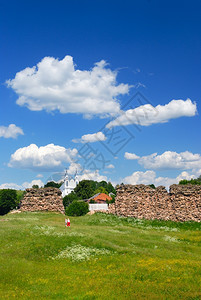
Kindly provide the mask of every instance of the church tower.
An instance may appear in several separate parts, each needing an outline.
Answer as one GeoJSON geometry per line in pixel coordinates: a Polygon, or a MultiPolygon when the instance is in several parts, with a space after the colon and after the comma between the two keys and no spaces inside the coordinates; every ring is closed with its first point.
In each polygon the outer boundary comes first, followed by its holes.
{"type": "Polygon", "coordinates": [[[64,182],[60,188],[60,189],[62,193],[62,197],[64,197],[72,192],[79,182],[78,176],[77,174],[77,170],[75,175],[74,178],[69,176],[66,168],[64,179],[64,182]]]}

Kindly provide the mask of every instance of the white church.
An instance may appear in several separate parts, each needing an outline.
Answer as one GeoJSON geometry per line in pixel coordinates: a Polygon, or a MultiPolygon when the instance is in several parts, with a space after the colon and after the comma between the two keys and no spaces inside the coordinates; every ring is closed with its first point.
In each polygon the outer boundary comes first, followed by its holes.
{"type": "Polygon", "coordinates": [[[64,179],[64,183],[61,185],[60,189],[62,193],[62,197],[64,197],[72,192],[79,182],[77,174],[77,172],[74,177],[68,175],[67,170],[66,170],[64,179]]]}

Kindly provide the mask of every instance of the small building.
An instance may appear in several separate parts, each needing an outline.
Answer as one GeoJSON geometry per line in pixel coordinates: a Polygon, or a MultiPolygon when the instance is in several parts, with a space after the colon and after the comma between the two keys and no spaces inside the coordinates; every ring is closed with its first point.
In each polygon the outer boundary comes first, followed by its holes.
{"type": "Polygon", "coordinates": [[[107,199],[108,201],[112,200],[112,198],[106,194],[104,193],[99,193],[97,194],[96,194],[92,197],[87,200],[87,201],[89,204],[89,210],[92,211],[104,211],[108,210],[108,208],[107,199]],[[93,201],[95,203],[89,203],[93,201]]]}
{"type": "Polygon", "coordinates": [[[68,175],[67,171],[66,171],[64,179],[64,183],[61,185],[60,189],[62,193],[62,197],[64,197],[69,194],[73,191],[74,191],[75,188],[79,182],[77,174],[73,177],[68,175]]]}
{"type": "Polygon", "coordinates": [[[110,201],[112,200],[112,198],[106,194],[104,193],[100,193],[96,194],[90,198],[88,200],[89,204],[90,203],[92,199],[95,203],[106,203],[107,200],[110,201]]]}

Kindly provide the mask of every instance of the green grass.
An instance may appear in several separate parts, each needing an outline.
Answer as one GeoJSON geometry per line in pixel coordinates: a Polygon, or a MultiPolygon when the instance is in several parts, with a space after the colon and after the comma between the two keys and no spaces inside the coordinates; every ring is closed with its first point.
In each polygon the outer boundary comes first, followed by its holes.
{"type": "Polygon", "coordinates": [[[201,299],[200,287],[201,283],[200,258],[201,253],[200,249],[201,239],[200,231],[201,225],[195,222],[177,223],[166,221],[156,221],[138,220],[130,218],[120,218],[115,216],[102,214],[88,215],[83,217],[71,218],[71,228],[65,228],[64,223],[65,216],[55,213],[21,213],[0,216],[0,299],[111,299],[201,299]]]}

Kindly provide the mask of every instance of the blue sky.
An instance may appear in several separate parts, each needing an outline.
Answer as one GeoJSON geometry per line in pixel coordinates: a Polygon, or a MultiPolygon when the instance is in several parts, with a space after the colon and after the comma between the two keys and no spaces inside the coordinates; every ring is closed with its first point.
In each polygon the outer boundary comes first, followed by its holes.
{"type": "Polygon", "coordinates": [[[36,184],[43,185],[51,175],[68,169],[69,174],[74,174],[77,169],[81,179],[110,180],[115,184],[120,182],[136,184],[142,183],[168,186],[184,178],[198,177],[201,173],[200,105],[201,53],[201,1],[84,1],[4,1],[0,0],[1,50],[0,99],[1,103],[0,118],[0,147],[1,151],[0,162],[0,188],[25,188],[36,184]]]}

